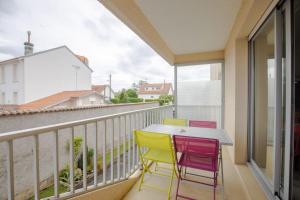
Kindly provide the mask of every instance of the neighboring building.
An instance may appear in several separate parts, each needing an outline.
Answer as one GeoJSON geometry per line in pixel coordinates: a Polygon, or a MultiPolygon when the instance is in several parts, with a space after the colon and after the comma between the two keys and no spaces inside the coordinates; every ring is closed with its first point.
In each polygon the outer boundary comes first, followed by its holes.
{"type": "Polygon", "coordinates": [[[18,106],[19,111],[20,110],[31,110],[41,109],[62,108],[70,108],[88,106],[104,104],[104,96],[97,92],[98,91],[90,90],[79,90],[77,91],[66,91],[60,92],[50,96],[34,101],[24,104],[18,106]]]}
{"type": "Polygon", "coordinates": [[[113,99],[115,95],[113,90],[112,89],[109,85],[92,85],[92,90],[96,91],[102,95],[104,96],[105,101],[110,101],[110,98],[113,99]]]}
{"type": "Polygon", "coordinates": [[[139,98],[148,99],[155,99],[159,98],[160,95],[173,95],[173,91],[172,84],[170,83],[147,83],[142,85],[141,85],[138,90],[138,96],[139,98]]]}
{"type": "Polygon", "coordinates": [[[26,43],[25,41],[25,55],[23,56],[3,61],[0,62],[0,104],[24,104],[62,91],[83,90],[91,90],[91,76],[92,70],[88,65],[88,60],[84,57],[75,55],[68,47],[64,46],[59,47],[35,53],[33,53],[33,44],[30,43],[30,37],[26,43]]]}

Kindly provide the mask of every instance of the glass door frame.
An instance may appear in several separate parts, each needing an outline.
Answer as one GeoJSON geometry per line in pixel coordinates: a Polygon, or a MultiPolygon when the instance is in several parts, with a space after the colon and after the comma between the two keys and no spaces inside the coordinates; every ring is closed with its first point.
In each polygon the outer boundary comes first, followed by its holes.
{"type": "Polygon", "coordinates": [[[174,67],[174,91],[173,95],[174,113],[174,118],[177,118],[178,114],[178,94],[177,96],[178,88],[177,90],[178,82],[178,68],[181,67],[197,65],[212,64],[220,63],[221,65],[221,74],[222,72],[221,78],[222,76],[221,85],[221,99],[222,97],[221,106],[221,128],[224,128],[224,124],[225,108],[225,61],[223,60],[211,60],[209,61],[201,62],[197,62],[181,64],[175,64],[174,67]]]}
{"type": "Polygon", "coordinates": [[[266,192],[269,198],[279,197],[277,198],[289,199],[290,195],[290,156],[291,136],[291,118],[292,114],[291,99],[292,74],[291,70],[291,20],[290,16],[291,10],[290,0],[286,0],[282,5],[275,7],[266,18],[263,23],[249,39],[249,100],[250,98],[249,107],[248,142],[248,160],[250,168],[254,171],[254,173],[266,192]],[[276,69],[275,76],[276,77],[275,84],[275,114],[274,137],[274,148],[273,153],[274,157],[273,164],[273,180],[271,184],[267,179],[255,162],[252,157],[253,153],[254,117],[254,102],[255,98],[254,93],[254,48],[253,41],[273,15],[274,15],[274,27],[275,37],[274,41],[275,43],[274,47],[275,69],[276,69]],[[286,79],[285,90],[285,113],[282,113],[282,59],[283,51],[282,41],[284,38],[286,52],[285,53],[286,57],[285,66],[286,79]],[[285,130],[284,147],[285,145],[284,154],[284,162],[281,158],[281,145],[283,140],[281,131],[285,130]],[[284,186],[282,191],[281,187],[281,174],[282,170],[284,175],[284,186]],[[282,114],[285,114],[285,127],[282,127],[282,114]],[[285,33],[285,38],[282,37],[283,30],[285,33]],[[285,21],[283,22],[283,12],[285,21]],[[284,164],[284,170],[281,168],[284,164]],[[284,23],[286,27],[282,27],[284,23]]]}

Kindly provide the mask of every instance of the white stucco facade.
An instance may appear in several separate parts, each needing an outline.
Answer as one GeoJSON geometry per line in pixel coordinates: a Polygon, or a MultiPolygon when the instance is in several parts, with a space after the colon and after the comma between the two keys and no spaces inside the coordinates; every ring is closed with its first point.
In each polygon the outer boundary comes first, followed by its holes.
{"type": "Polygon", "coordinates": [[[26,103],[51,95],[62,91],[79,90],[91,90],[91,76],[92,70],[84,63],[75,56],[66,46],[60,47],[31,55],[9,60],[7,61],[0,62],[0,104],[21,104],[26,103]]]}
{"type": "Polygon", "coordinates": [[[23,77],[24,71],[24,61],[22,60],[14,60],[14,61],[4,64],[0,64],[0,104],[17,104],[24,101],[24,75],[23,77]]]}
{"type": "Polygon", "coordinates": [[[95,93],[76,98],[73,98],[69,100],[50,107],[48,108],[64,108],[75,107],[88,106],[99,105],[104,104],[104,96],[103,96],[98,93],[95,93]]]}
{"type": "Polygon", "coordinates": [[[161,94],[140,94],[139,93],[138,98],[149,99],[158,99],[160,95],[161,94]]]}
{"type": "Polygon", "coordinates": [[[110,94],[112,99],[113,97],[114,99],[114,91],[113,93],[112,88],[111,90],[109,86],[108,86],[104,88],[106,89],[102,91],[104,92],[101,93],[105,98],[106,101],[108,101],[110,96],[109,97],[109,93],[112,93],[110,94]]]}

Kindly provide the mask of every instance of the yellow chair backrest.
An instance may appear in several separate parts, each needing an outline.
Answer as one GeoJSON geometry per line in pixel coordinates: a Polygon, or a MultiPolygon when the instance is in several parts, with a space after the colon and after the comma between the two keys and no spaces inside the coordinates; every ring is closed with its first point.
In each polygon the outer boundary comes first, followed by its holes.
{"type": "Polygon", "coordinates": [[[166,118],[164,119],[163,120],[163,124],[168,125],[183,126],[187,126],[187,120],[185,119],[167,118],[166,118]]]}
{"type": "Polygon", "coordinates": [[[170,135],[166,134],[159,133],[147,132],[140,130],[135,130],[134,132],[136,140],[137,145],[140,147],[145,147],[150,149],[154,149],[166,151],[172,151],[172,144],[170,135]]]}

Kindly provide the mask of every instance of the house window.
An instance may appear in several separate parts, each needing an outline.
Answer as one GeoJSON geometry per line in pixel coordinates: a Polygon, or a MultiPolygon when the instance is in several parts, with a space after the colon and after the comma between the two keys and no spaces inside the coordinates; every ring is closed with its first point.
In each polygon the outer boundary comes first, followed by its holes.
{"type": "Polygon", "coordinates": [[[2,92],[1,94],[1,98],[0,101],[1,99],[1,104],[5,104],[5,92],[2,92]]]}
{"type": "Polygon", "coordinates": [[[0,67],[0,83],[5,83],[5,66],[1,66],[3,67],[0,67]]]}
{"type": "Polygon", "coordinates": [[[18,104],[18,92],[14,92],[13,95],[13,104],[18,104]]]}
{"type": "Polygon", "coordinates": [[[15,64],[13,66],[13,75],[12,73],[13,77],[13,82],[17,82],[18,80],[18,66],[19,65],[15,64]]]}

